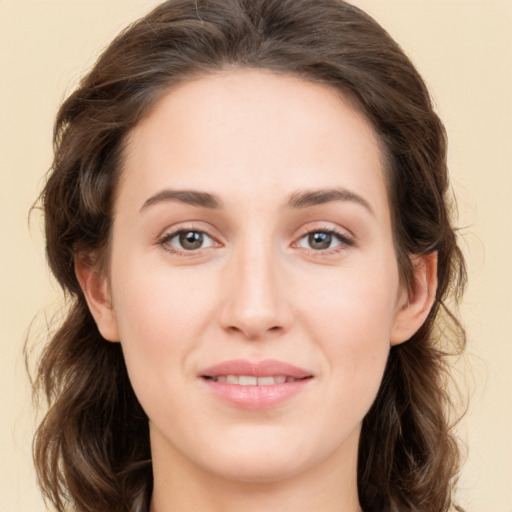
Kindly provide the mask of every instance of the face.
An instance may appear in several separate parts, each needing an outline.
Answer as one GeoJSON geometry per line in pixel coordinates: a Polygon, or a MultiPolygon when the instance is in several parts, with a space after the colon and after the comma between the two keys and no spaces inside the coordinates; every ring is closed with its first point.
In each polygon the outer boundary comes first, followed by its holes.
{"type": "Polygon", "coordinates": [[[130,134],[115,206],[109,277],[102,280],[105,299],[88,299],[104,337],[121,343],[132,385],[149,418],[154,464],[159,461],[236,480],[269,481],[301,474],[330,464],[354,470],[361,423],[377,394],[391,345],[406,338],[403,313],[407,299],[401,288],[394,250],[383,159],[376,136],[369,122],[336,92],[324,86],[261,71],[236,71],[193,80],[169,92],[130,134]]]}

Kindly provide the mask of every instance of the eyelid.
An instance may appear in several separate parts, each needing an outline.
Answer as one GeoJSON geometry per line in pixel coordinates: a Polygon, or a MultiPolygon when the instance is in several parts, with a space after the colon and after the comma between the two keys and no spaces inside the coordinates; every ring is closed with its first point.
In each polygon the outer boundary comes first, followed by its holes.
{"type": "Polygon", "coordinates": [[[219,242],[218,237],[214,236],[211,231],[203,226],[199,226],[194,223],[187,223],[167,228],[157,238],[155,244],[161,247],[169,253],[181,256],[194,256],[199,254],[206,250],[213,248],[222,246],[223,244],[219,242]],[[213,243],[210,245],[193,250],[180,249],[170,245],[170,241],[181,233],[185,232],[195,232],[200,233],[211,239],[213,243]]]}
{"type": "MultiPolygon", "coordinates": [[[[162,247],[167,252],[181,256],[192,256],[200,254],[204,251],[213,248],[221,247],[225,244],[219,241],[219,237],[213,234],[211,229],[194,222],[190,222],[166,228],[157,238],[155,244],[162,247]],[[212,243],[206,247],[201,247],[197,249],[181,249],[174,247],[169,244],[170,240],[183,232],[197,232],[202,234],[211,239],[212,243]]],[[[347,229],[331,225],[321,225],[313,226],[310,223],[300,229],[291,246],[295,248],[310,252],[316,255],[331,254],[340,252],[356,244],[355,236],[347,229]],[[334,248],[320,249],[307,248],[299,246],[299,242],[305,237],[313,233],[327,233],[336,237],[340,241],[334,248]]]]}
{"type": "Polygon", "coordinates": [[[308,251],[317,255],[330,254],[337,253],[347,249],[347,247],[356,246],[356,241],[355,236],[349,231],[332,225],[328,226],[325,225],[316,227],[309,225],[307,225],[300,230],[299,234],[292,243],[292,247],[308,251]],[[338,239],[340,243],[334,247],[322,250],[317,250],[310,248],[305,248],[298,245],[300,241],[307,236],[314,233],[325,233],[333,235],[338,239]]]}

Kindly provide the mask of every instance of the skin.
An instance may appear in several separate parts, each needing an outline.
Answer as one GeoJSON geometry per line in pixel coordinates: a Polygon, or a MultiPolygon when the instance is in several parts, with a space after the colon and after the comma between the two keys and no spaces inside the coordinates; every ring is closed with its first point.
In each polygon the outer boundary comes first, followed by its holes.
{"type": "Polygon", "coordinates": [[[359,512],[356,476],[358,443],[362,421],[377,394],[391,345],[406,341],[422,324],[434,300],[436,256],[414,257],[415,285],[408,295],[401,285],[395,256],[382,153],[374,131],[369,121],[335,90],[295,78],[254,70],[234,70],[190,81],[168,92],[130,134],[115,206],[109,275],[77,262],[77,274],[101,333],[108,341],[121,341],[132,385],[149,418],[155,481],[151,512],[259,510],[359,512]],[[259,361],[270,357],[307,369],[313,376],[299,394],[273,408],[243,410],[214,397],[199,374],[203,368],[231,359],[259,361]],[[167,190],[193,190],[215,195],[222,207],[189,204],[171,197],[167,190]],[[345,191],[301,207],[289,203],[292,197],[321,189],[345,191]],[[178,231],[203,233],[203,245],[196,249],[180,246],[178,231]],[[331,243],[324,249],[312,244],[309,233],[331,233],[331,243]]]}

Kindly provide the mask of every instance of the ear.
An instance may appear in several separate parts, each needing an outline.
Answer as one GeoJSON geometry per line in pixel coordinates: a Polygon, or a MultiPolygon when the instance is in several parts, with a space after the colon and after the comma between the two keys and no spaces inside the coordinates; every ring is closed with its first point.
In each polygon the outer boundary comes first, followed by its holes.
{"type": "Polygon", "coordinates": [[[396,314],[391,334],[391,345],[397,345],[406,341],[412,337],[425,321],[435,301],[437,286],[437,252],[433,252],[425,255],[413,255],[411,258],[414,271],[413,287],[410,291],[404,290],[399,300],[396,314]]]}
{"type": "Polygon", "coordinates": [[[102,337],[109,341],[115,342],[119,341],[119,337],[115,313],[111,303],[110,289],[107,277],[103,271],[97,268],[98,266],[93,263],[94,259],[89,255],[81,255],[75,259],[75,272],[91,313],[102,337]]]}

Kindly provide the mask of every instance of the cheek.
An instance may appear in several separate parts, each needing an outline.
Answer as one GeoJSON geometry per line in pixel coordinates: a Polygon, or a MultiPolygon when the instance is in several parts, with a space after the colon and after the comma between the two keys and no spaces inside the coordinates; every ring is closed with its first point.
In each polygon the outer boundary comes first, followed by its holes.
{"type": "Polygon", "coordinates": [[[396,302],[398,291],[398,272],[394,272],[392,263],[386,269],[373,271],[359,272],[353,269],[321,282],[317,281],[316,292],[303,295],[303,307],[307,314],[307,328],[322,349],[328,374],[333,384],[331,391],[338,401],[343,401],[348,407],[344,410],[368,409],[378,391],[390,349],[390,337],[395,316],[396,302]]]}
{"type": "Polygon", "coordinates": [[[171,389],[179,379],[190,377],[190,369],[188,364],[190,357],[198,348],[210,322],[212,310],[211,299],[201,285],[202,279],[191,279],[182,272],[176,272],[171,275],[160,268],[151,269],[139,264],[137,272],[132,270],[133,266],[126,263],[118,266],[116,275],[112,276],[114,291],[113,304],[122,347],[131,382],[141,402],[148,405],[159,397],[163,389],[171,389]]]}
{"type": "Polygon", "coordinates": [[[295,294],[302,303],[301,309],[305,312],[315,329],[325,330],[330,333],[325,339],[342,339],[344,344],[358,352],[368,345],[382,343],[383,338],[388,343],[396,312],[399,284],[397,268],[392,259],[390,265],[361,265],[357,268],[348,266],[336,272],[311,275],[304,287],[297,287],[295,294]]]}
{"type": "Polygon", "coordinates": [[[174,268],[165,261],[165,253],[139,254],[134,250],[134,254],[126,253],[124,257],[118,257],[112,274],[113,303],[120,332],[126,340],[144,340],[144,346],[164,344],[168,345],[171,340],[178,342],[175,348],[180,349],[180,344],[185,341],[182,334],[200,328],[205,318],[205,310],[211,307],[211,300],[207,293],[209,288],[205,274],[193,269],[174,268]]]}

